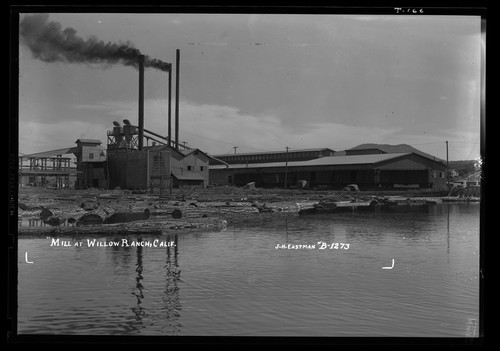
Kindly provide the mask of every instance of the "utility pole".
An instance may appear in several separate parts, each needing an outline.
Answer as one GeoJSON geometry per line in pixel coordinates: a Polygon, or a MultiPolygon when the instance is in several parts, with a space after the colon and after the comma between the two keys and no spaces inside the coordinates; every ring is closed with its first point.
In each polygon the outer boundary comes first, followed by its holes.
{"type": "Polygon", "coordinates": [[[236,149],[240,147],[236,146],[235,146],[233,147],[234,151],[234,154],[236,154],[236,149]]]}
{"type": "Polygon", "coordinates": [[[288,146],[284,149],[286,149],[286,158],[285,173],[285,177],[284,188],[287,189],[287,177],[288,169],[287,171],[288,165],[288,152],[289,148],[288,146]]]}
{"type": "Polygon", "coordinates": [[[449,168],[448,151],[448,141],[446,141],[446,186],[449,187],[449,168]]]}

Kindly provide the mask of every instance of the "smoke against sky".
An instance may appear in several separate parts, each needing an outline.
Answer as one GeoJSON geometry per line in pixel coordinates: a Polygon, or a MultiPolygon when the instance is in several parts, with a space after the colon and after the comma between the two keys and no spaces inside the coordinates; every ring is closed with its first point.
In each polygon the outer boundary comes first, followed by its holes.
{"type": "MultiPolygon", "coordinates": [[[[181,51],[180,116],[180,138],[192,147],[198,147],[212,154],[231,152],[236,145],[239,152],[291,148],[328,147],[339,150],[370,142],[399,144],[406,143],[444,159],[444,141],[450,140],[450,159],[465,159],[479,154],[480,100],[480,17],[392,16],[254,15],[163,14],[149,15],[119,14],[50,14],[50,18],[39,19],[46,27],[51,23],[68,37],[78,37],[77,42],[112,48],[122,45],[147,53],[163,62],[175,62],[175,49],[181,51]]],[[[137,71],[119,60],[113,65],[98,60],[89,65],[73,64],[63,55],[51,63],[38,57],[22,40],[20,51],[20,152],[27,153],[72,146],[78,137],[96,138],[106,143],[106,129],[111,128],[113,120],[127,119],[137,122],[137,71]],[[70,126],[62,137],[51,137],[66,124],[70,126]]],[[[167,133],[167,75],[153,69],[145,72],[145,127],[163,135],[167,133]]],[[[35,40],[33,46],[41,46],[42,40],[35,40]]]]}
{"type": "MultiPolygon", "coordinates": [[[[33,54],[34,58],[47,62],[61,62],[76,63],[99,64],[112,64],[121,63],[128,66],[138,67],[138,58],[142,53],[129,42],[116,44],[109,42],[105,43],[97,38],[92,36],[85,40],[77,35],[77,31],[70,27],[63,29],[60,23],[49,21],[49,14],[36,14],[25,16],[20,23],[20,34],[21,42],[28,46],[33,54]]],[[[164,71],[168,71],[171,64],[145,56],[145,66],[155,68],[164,71]]]]}

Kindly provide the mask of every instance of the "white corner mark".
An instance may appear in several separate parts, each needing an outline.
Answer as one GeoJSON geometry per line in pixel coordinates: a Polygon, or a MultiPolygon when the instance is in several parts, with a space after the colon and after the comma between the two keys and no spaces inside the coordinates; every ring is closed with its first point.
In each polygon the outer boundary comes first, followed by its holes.
{"type": "Polygon", "coordinates": [[[392,266],[390,267],[382,267],[382,269],[393,269],[394,265],[394,259],[392,259],[392,266]]]}
{"type": "Polygon", "coordinates": [[[28,254],[26,251],[25,256],[26,263],[33,264],[33,262],[28,261],[28,254]]]}

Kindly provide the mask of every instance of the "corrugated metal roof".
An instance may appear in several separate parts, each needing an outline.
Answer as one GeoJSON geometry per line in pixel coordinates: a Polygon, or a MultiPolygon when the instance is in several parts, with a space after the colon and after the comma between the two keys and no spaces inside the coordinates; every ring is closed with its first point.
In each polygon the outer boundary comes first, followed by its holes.
{"type": "Polygon", "coordinates": [[[186,156],[195,151],[195,149],[182,149],[184,150],[179,150],[182,154],[186,156]]]}
{"type": "Polygon", "coordinates": [[[444,160],[434,156],[421,151],[407,144],[389,145],[391,144],[381,144],[368,143],[364,144],[361,144],[352,148],[346,151],[358,151],[376,149],[380,150],[387,153],[415,153],[427,158],[435,160],[439,162],[444,162],[444,160]]]}
{"type": "Polygon", "coordinates": [[[204,180],[203,176],[200,175],[196,173],[192,173],[188,172],[186,173],[180,174],[176,172],[172,172],[173,176],[179,180],[204,180]]]}
{"type": "Polygon", "coordinates": [[[175,158],[184,158],[185,156],[181,151],[167,145],[157,145],[153,146],[149,146],[145,147],[144,148],[143,150],[150,151],[170,151],[173,157],[178,156],[175,158]]]}
{"type": "MultiPolygon", "coordinates": [[[[236,156],[245,156],[254,155],[275,154],[286,154],[286,151],[278,150],[280,151],[271,151],[248,153],[241,153],[233,154],[235,153],[222,154],[214,155],[214,157],[236,156]]],[[[308,149],[290,149],[289,153],[298,152],[303,152],[320,151],[327,150],[333,152],[334,152],[334,150],[329,148],[310,148],[308,149]]]]}
{"type": "Polygon", "coordinates": [[[186,156],[187,156],[195,152],[201,153],[207,157],[211,157],[211,156],[201,150],[197,148],[192,148],[194,149],[189,149],[181,150],[181,153],[186,156]]]}
{"type": "Polygon", "coordinates": [[[78,147],[72,147],[70,148],[66,148],[48,151],[31,154],[25,155],[22,156],[27,158],[34,157],[38,157],[36,158],[43,157],[52,157],[67,154],[75,154],[73,153],[78,152],[78,147]]]}
{"type": "Polygon", "coordinates": [[[77,143],[79,142],[84,143],[91,143],[102,144],[102,142],[100,140],[96,139],[78,139],[74,142],[77,143]]]}
{"type": "MultiPolygon", "coordinates": [[[[409,155],[412,153],[392,153],[390,154],[376,154],[364,155],[342,156],[331,156],[305,161],[288,161],[288,167],[315,166],[349,165],[362,164],[373,164],[399,157],[409,155]]],[[[260,163],[240,164],[230,164],[229,168],[235,169],[248,168],[262,168],[283,167],[286,162],[274,162],[270,163],[260,163]]],[[[209,169],[226,169],[226,165],[211,165],[209,169]]]]}

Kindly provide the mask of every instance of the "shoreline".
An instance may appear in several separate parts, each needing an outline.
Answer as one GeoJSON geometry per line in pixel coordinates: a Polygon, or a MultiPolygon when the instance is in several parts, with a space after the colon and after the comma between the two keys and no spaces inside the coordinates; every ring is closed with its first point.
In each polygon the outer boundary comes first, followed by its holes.
{"type": "Polygon", "coordinates": [[[229,226],[245,226],[304,214],[328,212],[372,209],[374,204],[394,205],[426,205],[461,199],[447,196],[447,191],[416,190],[362,191],[358,192],[274,189],[251,189],[231,187],[213,187],[215,188],[173,189],[172,194],[150,194],[127,190],[55,190],[39,188],[20,188],[18,196],[18,218],[17,233],[21,236],[71,235],[100,234],[104,235],[127,234],[146,234],[157,235],[196,231],[217,231],[224,230],[229,226]]]}

